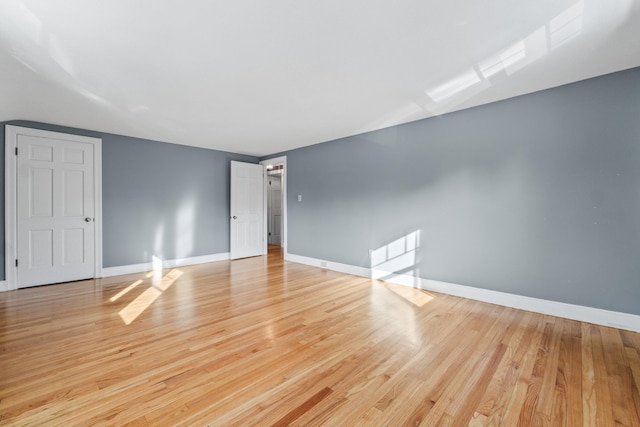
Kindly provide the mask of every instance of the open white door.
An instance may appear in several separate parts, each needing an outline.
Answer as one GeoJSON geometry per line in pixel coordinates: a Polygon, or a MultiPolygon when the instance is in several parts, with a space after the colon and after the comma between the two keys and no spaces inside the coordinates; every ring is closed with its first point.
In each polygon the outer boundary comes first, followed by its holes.
{"type": "Polygon", "coordinates": [[[263,255],[264,251],[264,186],[264,167],[259,164],[254,164],[232,161],[231,165],[230,218],[230,258],[235,259],[263,255]]]}

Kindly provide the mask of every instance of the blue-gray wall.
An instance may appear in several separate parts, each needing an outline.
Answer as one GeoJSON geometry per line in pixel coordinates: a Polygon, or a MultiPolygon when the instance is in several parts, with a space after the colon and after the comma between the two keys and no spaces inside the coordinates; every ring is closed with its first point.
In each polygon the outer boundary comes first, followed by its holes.
{"type": "Polygon", "coordinates": [[[419,232],[418,250],[396,260],[400,265],[398,273],[515,294],[630,313],[640,314],[640,67],[488,105],[287,152],[288,184],[288,249],[289,253],[369,268],[369,250],[388,247],[391,257],[399,256],[402,237],[419,232]]]}
{"type": "MultiPolygon", "coordinates": [[[[1,123],[102,138],[103,230],[103,267],[121,266],[149,262],[155,256],[164,259],[173,259],[229,252],[229,191],[230,161],[235,160],[257,163],[258,159],[254,157],[84,130],[23,121],[14,121],[1,123]]],[[[0,138],[0,166],[4,171],[4,126],[0,138]]],[[[4,209],[0,221],[0,239],[4,242],[4,209]]],[[[2,246],[0,274],[4,279],[4,246],[2,246]]],[[[4,180],[0,185],[0,191],[4,193],[4,180]]]]}
{"type": "MultiPolygon", "coordinates": [[[[403,236],[419,234],[418,248],[407,256],[398,273],[534,297],[630,313],[640,314],[640,67],[480,107],[287,152],[288,182],[288,249],[290,253],[369,268],[369,250],[380,254],[383,247],[392,256],[402,255],[398,248],[403,236]]],[[[231,160],[258,162],[256,158],[229,153],[28,122],[9,122],[19,125],[103,138],[104,267],[149,262],[154,255],[168,259],[228,252],[229,164],[231,160]]],[[[0,136],[0,165],[4,166],[4,132],[0,136]]],[[[0,217],[0,240],[4,241],[4,216],[0,217]]],[[[4,276],[4,254],[0,255],[0,274],[4,276]]]]}

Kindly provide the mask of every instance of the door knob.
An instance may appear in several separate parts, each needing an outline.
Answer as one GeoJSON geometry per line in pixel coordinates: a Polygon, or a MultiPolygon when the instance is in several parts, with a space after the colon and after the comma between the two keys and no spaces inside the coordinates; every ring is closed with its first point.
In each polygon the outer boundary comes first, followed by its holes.
{"type": "Polygon", "coordinates": [[[88,217],[85,217],[85,222],[89,222],[88,223],[92,221],[92,218],[88,217]]]}
{"type": "Polygon", "coordinates": [[[233,218],[234,220],[238,218],[234,215],[232,218],[233,218]]]}

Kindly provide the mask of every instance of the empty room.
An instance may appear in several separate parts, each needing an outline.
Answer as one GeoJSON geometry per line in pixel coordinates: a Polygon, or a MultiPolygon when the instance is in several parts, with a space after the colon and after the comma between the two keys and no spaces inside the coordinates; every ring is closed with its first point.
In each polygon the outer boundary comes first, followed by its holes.
{"type": "Polygon", "coordinates": [[[188,1],[4,0],[0,3],[0,200],[0,425],[12,426],[612,426],[640,426],[640,3],[634,0],[473,1],[188,1]]]}

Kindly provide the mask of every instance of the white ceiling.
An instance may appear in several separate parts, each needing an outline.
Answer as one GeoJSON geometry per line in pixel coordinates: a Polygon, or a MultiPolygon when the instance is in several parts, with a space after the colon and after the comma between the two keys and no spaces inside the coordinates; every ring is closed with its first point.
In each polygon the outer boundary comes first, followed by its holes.
{"type": "Polygon", "coordinates": [[[474,106],[640,65],[640,0],[391,0],[270,0],[181,0],[0,0],[0,121],[24,119],[254,155],[265,155],[474,106]]]}

